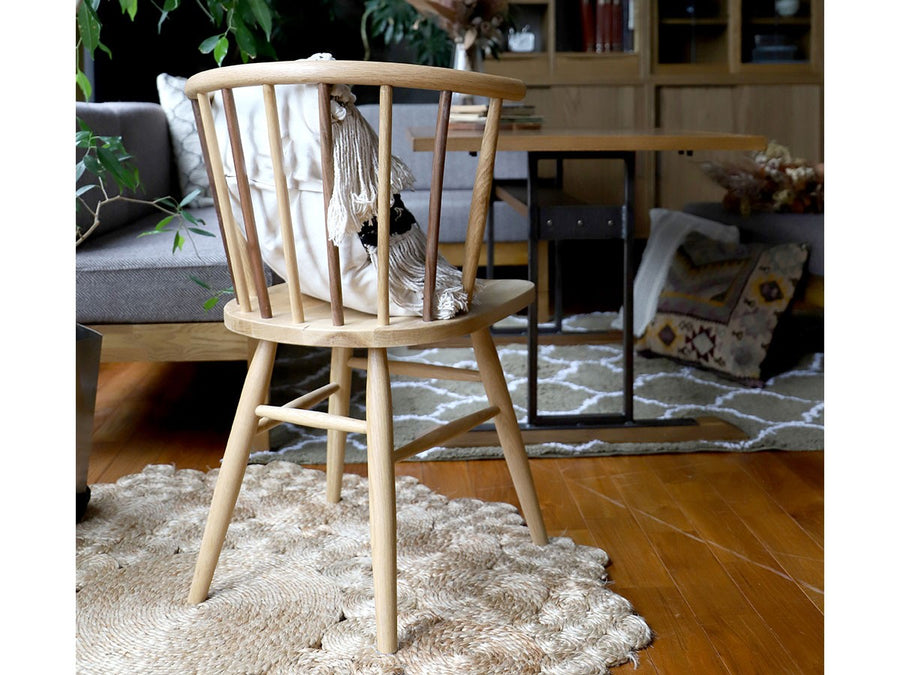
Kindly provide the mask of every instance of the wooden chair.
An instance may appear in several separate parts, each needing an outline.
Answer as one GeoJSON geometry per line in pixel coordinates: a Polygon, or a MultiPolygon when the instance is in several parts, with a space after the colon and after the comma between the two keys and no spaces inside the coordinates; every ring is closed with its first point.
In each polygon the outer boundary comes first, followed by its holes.
{"type": "MultiPolygon", "coordinates": [[[[458,91],[490,99],[472,202],[462,283],[471,299],[476,286],[476,270],[487,216],[502,99],[522,99],[525,89],[521,82],[507,78],[416,65],[342,61],[302,61],[287,63],[237,65],[208,71],[190,77],[185,91],[193,103],[206,154],[237,297],[225,306],[224,323],[230,330],[257,341],[227,443],[189,595],[190,604],[205,601],[245,471],[252,437],[284,421],[327,430],[327,499],[339,501],[347,431],[367,434],[370,519],[378,650],[389,653],[398,649],[396,593],[396,530],[394,462],[439,445],[489,419],[493,419],[532,540],[542,546],[547,537],[522,438],[490,329],[492,324],[526,307],[534,298],[533,283],[522,280],[480,280],[477,301],[467,313],[448,320],[430,320],[440,218],[441,187],[451,94],[458,91]],[[394,87],[441,91],[428,229],[424,316],[389,317],[388,238],[391,171],[378,172],[378,313],[368,314],[341,306],[340,252],[329,240],[320,244],[328,249],[331,303],[302,294],[303,269],[290,269],[285,283],[266,288],[253,219],[245,217],[246,235],[240,228],[228,194],[220,149],[230,145],[242,202],[250,200],[240,141],[242,133],[234,108],[233,88],[258,87],[265,99],[275,176],[286,249],[292,246],[275,84],[313,84],[318,86],[321,144],[326,204],[333,188],[332,144],[329,108],[332,85],[376,85],[381,93],[378,144],[379,167],[390,167],[391,105],[394,87]],[[399,448],[394,447],[390,370],[418,376],[482,381],[490,406],[442,426],[399,448]],[[332,348],[330,383],[282,406],[264,405],[278,343],[332,348]],[[387,348],[432,343],[470,335],[479,370],[475,371],[418,364],[390,364],[387,348]],[[352,366],[367,369],[365,420],[348,417],[352,366]],[[228,139],[217,138],[211,104],[212,96],[221,97],[228,123],[228,139]],[[328,398],[328,413],[309,409],[328,398]],[[353,358],[353,350],[366,350],[366,358],[353,358]]],[[[243,202],[237,213],[252,213],[243,202]]]]}

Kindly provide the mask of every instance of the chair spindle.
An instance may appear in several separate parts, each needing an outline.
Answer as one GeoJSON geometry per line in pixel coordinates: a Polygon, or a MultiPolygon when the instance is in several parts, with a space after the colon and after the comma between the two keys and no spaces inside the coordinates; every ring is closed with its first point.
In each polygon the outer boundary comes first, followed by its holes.
{"type": "Polygon", "coordinates": [[[391,184],[391,152],[393,86],[383,84],[380,88],[379,105],[378,183],[378,192],[377,275],[378,292],[377,318],[379,325],[389,325],[390,321],[389,315],[390,291],[389,283],[390,225],[390,212],[392,195],[391,184]]]}
{"type": "MultiPolygon", "coordinates": [[[[199,137],[202,155],[206,169],[207,177],[210,185],[214,186],[215,182],[210,160],[210,155],[205,134],[199,133],[199,137]]],[[[215,189],[211,189],[220,235],[225,242],[225,232],[222,224],[223,220],[217,192],[215,189]]],[[[199,131],[204,128],[198,100],[196,99],[190,99],[196,127],[199,131]]],[[[232,287],[235,287],[234,272],[231,259],[231,253],[227,247],[223,247],[225,252],[226,261],[229,277],[232,282],[232,287]]]]}
{"type": "Polygon", "coordinates": [[[491,189],[493,181],[494,160],[500,125],[500,116],[502,105],[502,98],[491,98],[488,109],[471,202],[465,248],[462,282],[470,303],[473,299],[477,271],[491,196],[491,189]]]}
{"type": "Polygon", "coordinates": [[[442,199],[442,192],[452,94],[450,90],[442,90],[440,96],[432,167],[426,247],[425,274],[423,300],[423,320],[428,321],[434,320],[434,301],[442,199]]]}
{"type": "Polygon", "coordinates": [[[296,322],[304,322],[304,316],[301,290],[289,196],[284,165],[283,152],[275,89],[272,84],[264,84],[262,88],[266,115],[268,136],[273,169],[273,179],[278,207],[280,229],[284,244],[283,251],[284,255],[292,318],[296,322]]]}
{"type": "Polygon", "coordinates": [[[257,296],[258,310],[262,318],[272,318],[271,306],[263,266],[250,189],[233,91],[227,88],[222,90],[226,121],[234,164],[247,245],[251,279],[257,296]]]}
{"type": "Polygon", "coordinates": [[[321,83],[318,86],[318,99],[323,186],[326,227],[326,245],[333,324],[337,326],[344,325],[340,259],[339,251],[327,235],[327,215],[334,188],[334,152],[331,113],[331,84],[321,83]]]}
{"type": "MultiPolygon", "coordinates": [[[[227,247],[233,253],[239,253],[231,257],[235,295],[238,303],[244,310],[249,310],[251,306],[249,292],[247,287],[244,262],[240,253],[239,241],[240,237],[235,224],[234,215],[224,173],[224,168],[221,161],[211,162],[213,174],[213,188],[216,193],[222,219],[222,228],[224,232],[227,247]]],[[[197,97],[201,115],[203,129],[209,153],[212,157],[221,157],[219,145],[215,130],[215,125],[208,94],[204,94],[197,97]]]]}

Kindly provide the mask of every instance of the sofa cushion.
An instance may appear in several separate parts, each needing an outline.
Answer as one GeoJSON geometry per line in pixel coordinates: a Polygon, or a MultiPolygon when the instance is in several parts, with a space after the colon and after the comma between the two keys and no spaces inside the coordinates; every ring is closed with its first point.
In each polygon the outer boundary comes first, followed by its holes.
{"type": "Polygon", "coordinates": [[[686,237],[673,258],[664,287],[659,297],[656,313],[642,338],[635,343],[637,348],[719,372],[752,385],[762,386],[763,366],[779,318],[789,305],[802,275],[808,254],[805,245],[792,243],[772,245],[722,242],[693,231],[686,237]]]}
{"type": "Polygon", "coordinates": [[[185,196],[196,190],[201,192],[192,203],[197,207],[213,206],[212,194],[192,105],[184,92],[186,78],[174,76],[163,73],[157,76],[157,85],[159,100],[168,121],[171,146],[176,165],[181,195],[185,196]]]}
{"type": "Polygon", "coordinates": [[[78,250],[76,257],[76,321],[83,324],[124,323],[152,323],[222,321],[222,301],[208,311],[202,307],[213,293],[191,280],[191,275],[201,279],[215,291],[230,288],[231,283],[214,208],[192,210],[216,237],[192,235],[182,250],[172,253],[172,233],[144,236],[138,235],[153,228],[160,218],[157,214],[143,216],[125,227],[88,239],[78,250]]]}
{"type": "MultiPolygon", "coordinates": [[[[145,200],[150,200],[173,194],[168,127],[164,112],[158,104],[138,102],[90,103],[77,102],[76,107],[76,118],[82,120],[96,135],[109,136],[121,136],[125,148],[133,156],[132,160],[139,172],[140,182],[138,190],[134,192],[127,191],[122,194],[145,200]]],[[[155,212],[155,208],[147,203],[122,202],[111,203],[102,207],[101,223],[91,236],[96,236],[113,231],[144,215],[155,212]]],[[[77,226],[84,232],[93,220],[86,209],[79,207],[76,217],[77,226]]],[[[98,188],[86,193],[83,197],[93,210],[102,196],[98,188]]],[[[95,182],[95,176],[86,172],[78,182],[77,188],[95,182]]],[[[114,184],[106,187],[111,196],[121,193],[114,184]]],[[[76,159],[81,160],[82,152],[76,159]]]]}

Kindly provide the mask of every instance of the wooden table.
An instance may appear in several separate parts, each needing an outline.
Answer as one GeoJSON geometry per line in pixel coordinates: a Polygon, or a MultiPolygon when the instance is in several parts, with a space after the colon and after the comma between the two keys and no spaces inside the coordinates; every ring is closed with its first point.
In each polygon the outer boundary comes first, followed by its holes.
{"type": "MultiPolygon", "coordinates": [[[[539,329],[536,304],[528,308],[528,382],[527,423],[522,427],[526,443],[557,442],[582,442],[593,439],[620,442],[677,441],[707,439],[737,439],[745,437],[741,430],[716,418],[647,419],[635,420],[633,412],[634,350],[633,313],[634,180],[636,156],[638,152],[752,151],[766,149],[767,139],[758,135],[695,131],[632,130],[626,131],[583,130],[543,128],[529,131],[501,131],[498,141],[498,151],[526,151],[528,158],[528,173],[525,181],[495,181],[494,198],[505,201],[529,219],[529,279],[537,280],[537,246],[540,241],[617,238],[623,240],[623,332],[623,409],[621,413],[578,415],[540,414],[537,405],[538,368],[537,355],[539,329]],[[617,205],[587,204],[569,198],[562,190],[562,163],[563,159],[618,159],[624,164],[624,201],[617,205]],[[556,178],[549,187],[538,180],[538,162],[549,160],[557,162],[556,178]]],[[[451,131],[447,143],[448,151],[478,152],[482,135],[476,131],[451,131]]],[[[410,128],[409,133],[414,151],[432,151],[434,147],[434,129],[410,128]]],[[[488,445],[497,442],[490,428],[474,430],[456,440],[458,445],[488,445]]],[[[493,226],[488,222],[488,264],[492,263],[493,226]]],[[[556,303],[556,332],[562,331],[559,296],[556,303]]]]}

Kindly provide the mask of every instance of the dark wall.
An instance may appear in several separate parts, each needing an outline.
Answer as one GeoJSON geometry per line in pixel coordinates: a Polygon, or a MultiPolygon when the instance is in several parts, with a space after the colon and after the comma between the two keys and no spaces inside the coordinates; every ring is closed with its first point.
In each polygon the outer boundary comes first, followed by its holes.
{"type": "MultiPolygon", "coordinates": [[[[212,54],[201,54],[197,48],[202,41],[217,31],[195,1],[188,1],[172,13],[158,32],[159,14],[150,3],[142,4],[134,22],[121,12],[118,2],[107,1],[100,4],[99,15],[103,24],[101,39],[112,53],[112,59],[98,50],[94,67],[94,101],[157,101],[156,76],[162,72],[185,77],[216,66],[212,54]]],[[[362,2],[349,0],[278,0],[276,7],[282,19],[273,30],[272,44],[280,61],[304,58],[316,52],[329,52],[339,59],[362,59],[364,54],[360,30],[362,2]]],[[[240,63],[240,57],[233,52],[225,64],[240,63]]]]}

